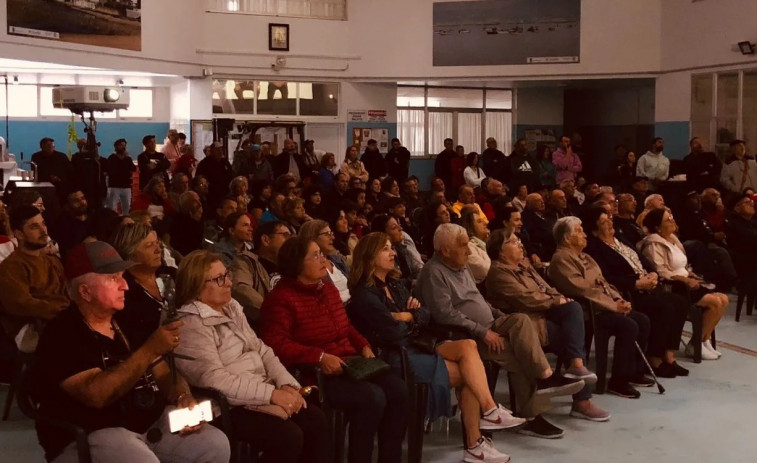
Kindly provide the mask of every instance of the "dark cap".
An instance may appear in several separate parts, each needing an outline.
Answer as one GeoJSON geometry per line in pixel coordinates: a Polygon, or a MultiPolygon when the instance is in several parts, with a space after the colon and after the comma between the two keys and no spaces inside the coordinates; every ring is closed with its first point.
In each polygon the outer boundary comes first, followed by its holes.
{"type": "Polygon", "coordinates": [[[70,250],[67,256],[65,266],[65,274],[67,279],[71,280],[87,273],[108,274],[113,274],[121,272],[135,265],[136,262],[123,260],[115,249],[109,244],[103,241],[95,241],[91,242],[80,243],[70,250]]]}

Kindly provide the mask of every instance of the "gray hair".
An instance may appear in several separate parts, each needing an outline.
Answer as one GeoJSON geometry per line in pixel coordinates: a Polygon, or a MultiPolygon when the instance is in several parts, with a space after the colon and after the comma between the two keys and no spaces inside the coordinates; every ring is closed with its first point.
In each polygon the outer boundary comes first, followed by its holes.
{"type": "Polygon", "coordinates": [[[189,207],[193,201],[200,201],[199,195],[195,191],[191,190],[184,191],[179,197],[179,212],[190,213],[189,207]]]}
{"type": "Polygon", "coordinates": [[[234,194],[235,188],[240,184],[243,182],[247,183],[249,188],[249,183],[248,179],[244,176],[237,176],[230,181],[229,188],[230,194],[234,194]]]}
{"type": "Polygon", "coordinates": [[[658,198],[658,197],[662,199],[663,199],[663,205],[664,203],[664,198],[659,194],[651,194],[645,199],[644,203],[644,207],[647,208],[648,208],[652,200],[658,198]]]}
{"type": "Polygon", "coordinates": [[[137,223],[119,226],[109,241],[109,242],[124,260],[130,260],[135,256],[138,245],[141,241],[148,237],[153,230],[150,226],[142,223],[137,223]]]}
{"type": "Polygon", "coordinates": [[[79,276],[74,278],[67,283],[66,290],[68,295],[71,300],[77,304],[81,302],[81,299],[78,292],[79,288],[82,284],[91,284],[93,277],[98,275],[95,273],[91,272],[79,276]]]}
{"type": "Polygon", "coordinates": [[[433,237],[433,246],[435,251],[441,250],[442,248],[460,237],[467,237],[467,232],[462,226],[451,223],[438,225],[433,237]]]}
{"type": "Polygon", "coordinates": [[[553,228],[553,236],[556,244],[559,246],[565,243],[566,239],[572,234],[576,227],[580,226],[583,223],[580,219],[574,216],[566,216],[557,220],[553,228]]]}

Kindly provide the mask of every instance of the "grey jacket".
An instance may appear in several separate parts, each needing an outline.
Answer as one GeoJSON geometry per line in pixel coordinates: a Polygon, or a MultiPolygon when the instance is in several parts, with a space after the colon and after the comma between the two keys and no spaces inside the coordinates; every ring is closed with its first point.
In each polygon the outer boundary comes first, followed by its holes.
{"type": "Polygon", "coordinates": [[[223,308],[223,314],[201,302],[197,301],[181,306],[179,313],[187,315],[181,319],[185,322],[181,329],[181,343],[176,349],[177,353],[193,357],[192,361],[177,359],[177,367],[190,384],[199,387],[216,389],[225,395],[231,405],[243,405],[255,406],[269,404],[273,391],[280,386],[291,385],[298,389],[300,385],[281,363],[271,348],[261,341],[247,323],[240,304],[233,299],[223,308]]]}
{"type": "Polygon", "coordinates": [[[264,297],[272,290],[269,286],[270,277],[264,267],[259,261],[258,256],[249,250],[245,249],[237,254],[231,264],[230,268],[233,276],[232,297],[242,305],[245,314],[250,320],[257,321],[260,317],[260,310],[264,297]]]}

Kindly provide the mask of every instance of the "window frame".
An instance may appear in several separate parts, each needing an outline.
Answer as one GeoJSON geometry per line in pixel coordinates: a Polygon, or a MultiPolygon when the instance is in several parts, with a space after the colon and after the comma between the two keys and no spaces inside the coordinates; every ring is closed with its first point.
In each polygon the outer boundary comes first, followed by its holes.
{"type": "MultiPolygon", "coordinates": [[[[244,113],[212,112],[212,118],[233,118],[237,120],[244,121],[264,120],[268,119],[281,120],[289,120],[293,118],[305,119],[315,121],[329,122],[338,121],[342,112],[342,105],[341,101],[342,89],[341,82],[317,80],[313,81],[308,81],[290,80],[286,84],[293,84],[293,91],[289,91],[289,97],[294,96],[295,100],[295,114],[278,114],[258,113],[259,104],[258,92],[253,91],[253,113],[244,113]],[[336,85],[336,92],[334,96],[337,106],[336,114],[332,115],[305,115],[301,114],[300,92],[301,84],[322,85],[336,85]]],[[[267,80],[251,79],[255,83],[254,88],[260,82],[271,82],[267,80]]],[[[230,78],[228,79],[218,79],[227,81],[231,80],[236,82],[237,79],[230,78]]],[[[211,105],[212,107],[214,99],[211,91],[211,105]]]]}
{"type": "Polygon", "coordinates": [[[232,14],[240,14],[273,17],[287,17],[325,20],[348,21],[348,4],[347,0],[310,0],[306,2],[301,2],[310,5],[314,3],[319,6],[332,5],[336,5],[341,6],[342,15],[334,15],[312,14],[312,9],[310,14],[301,14],[286,12],[280,12],[280,7],[286,8],[286,1],[278,0],[267,0],[273,2],[273,8],[274,12],[266,11],[262,8],[257,8],[250,4],[251,0],[205,0],[206,5],[205,11],[209,13],[232,14]],[[237,7],[231,8],[232,3],[237,7]]]}

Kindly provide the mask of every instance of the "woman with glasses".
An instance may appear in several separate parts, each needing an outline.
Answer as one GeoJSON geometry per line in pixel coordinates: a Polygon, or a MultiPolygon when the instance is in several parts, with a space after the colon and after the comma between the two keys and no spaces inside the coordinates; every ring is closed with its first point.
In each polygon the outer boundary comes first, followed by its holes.
{"type": "Polygon", "coordinates": [[[467,447],[471,448],[484,441],[480,429],[502,429],[522,424],[524,420],[513,417],[493,400],[487,384],[485,371],[474,341],[468,340],[449,341],[437,344],[430,338],[423,347],[418,347],[424,327],[430,323],[430,311],[411,295],[408,280],[402,279],[394,265],[395,253],[388,234],[375,232],[361,239],[356,248],[349,285],[353,298],[349,306],[349,318],[374,346],[385,349],[381,356],[399,370],[400,360],[396,351],[390,348],[406,347],[415,381],[430,384],[426,418],[431,421],[444,416],[452,416],[449,387],[454,387],[460,400],[463,419],[466,426],[467,447]],[[494,410],[500,423],[495,426],[480,418],[481,414],[494,410]]]}
{"type": "Polygon", "coordinates": [[[282,278],[263,303],[262,312],[262,337],[274,350],[285,365],[307,364],[320,367],[325,377],[324,395],[330,406],[345,411],[349,422],[349,440],[348,463],[371,463],[375,437],[378,433],[378,463],[399,463],[402,459],[402,443],[405,432],[409,403],[407,387],[399,376],[392,371],[384,372],[365,380],[356,380],[344,374],[344,359],[356,356],[371,358],[375,356],[368,342],[350,323],[337,288],[328,280],[326,259],[316,242],[302,237],[293,237],[284,244],[278,254],[282,278]]]}
{"type": "Polygon", "coordinates": [[[230,438],[248,442],[255,452],[262,452],[261,463],[274,462],[303,463],[308,462],[327,463],[329,450],[328,428],[325,416],[315,405],[306,403],[300,391],[302,386],[284,367],[272,349],[260,340],[247,322],[240,304],[231,297],[232,276],[223,264],[220,255],[205,250],[191,252],[183,259],[176,277],[176,301],[184,324],[181,329],[181,342],[175,353],[192,357],[193,361],[177,359],[177,366],[190,385],[217,390],[224,395],[232,406],[230,413],[234,433],[230,438]]]}
{"type": "Polygon", "coordinates": [[[643,225],[650,234],[638,244],[642,254],[653,263],[656,271],[662,280],[676,283],[687,290],[692,301],[703,308],[702,321],[702,340],[690,340],[686,348],[686,354],[692,356],[694,352],[694,342],[702,342],[702,358],[708,360],[717,360],[722,354],[713,348],[710,340],[712,333],[724,314],[729,302],[728,297],[722,293],[712,292],[703,286],[705,283],[702,277],[689,270],[688,261],[684,248],[675,233],[677,226],[672,214],[663,208],[649,211],[643,221],[643,225]]]}
{"type": "Polygon", "coordinates": [[[339,291],[342,302],[346,305],[350,299],[350,294],[347,283],[349,276],[349,266],[344,256],[334,247],[335,239],[335,235],[330,226],[327,222],[320,220],[313,220],[304,224],[301,229],[299,234],[302,238],[313,241],[318,245],[320,250],[326,257],[326,267],[329,278],[339,291]]]}

